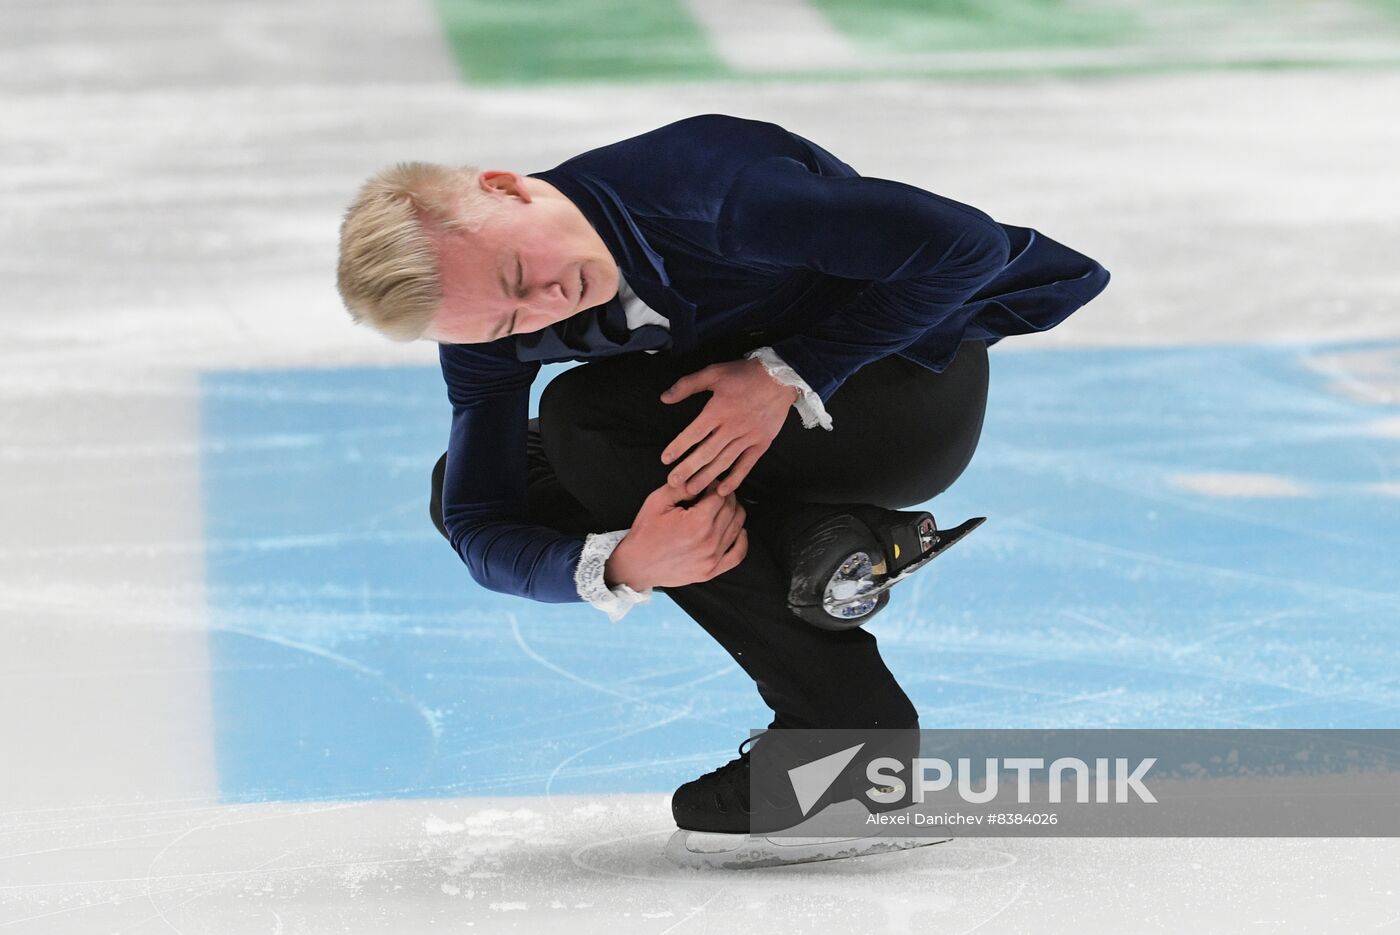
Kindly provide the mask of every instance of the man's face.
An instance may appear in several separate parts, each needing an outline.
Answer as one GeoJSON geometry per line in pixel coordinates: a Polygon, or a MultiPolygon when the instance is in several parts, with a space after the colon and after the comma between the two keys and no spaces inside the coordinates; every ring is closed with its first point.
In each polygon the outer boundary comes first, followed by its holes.
{"type": "Polygon", "coordinates": [[[477,232],[450,232],[432,236],[438,251],[443,300],[425,337],[444,343],[485,343],[507,335],[538,331],[586,309],[606,303],[617,294],[619,279],[618,267],[601,238],[574,204],[547,182],[497,170],[483,171],[480,185],[501,203],[498,212],[477,232]]]}

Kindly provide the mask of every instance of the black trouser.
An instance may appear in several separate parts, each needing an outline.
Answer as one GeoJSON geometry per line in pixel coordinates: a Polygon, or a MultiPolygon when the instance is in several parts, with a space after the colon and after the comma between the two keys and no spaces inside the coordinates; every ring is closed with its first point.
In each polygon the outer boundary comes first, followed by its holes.
{"type": "MultiPolygon", "coordinates": [[[[834,429],[804,428],[794,411],[738,492],[748,511],[749,550],[739,566],[706,582],[662,590],[731,654],[775,713],[774,728],[901,728],[916,725],[918,714],[881,659],[874,636],[864,628],[828,632],[801,621],[786,606],[789,577],[782,564],[782,541],[802,503],[864,502],[897,509],[921,504],[947,488],[967,466],[981,433],[988,379],[986,347],[981,341],[964,343],[948,369],[938,374],[895,355],[867,365],[848,379],[826,404],[834,429]]],[[[683,356],[634,354],[592,361],[559,374],[546,388],[529,434],[528,521],[574,534],[630,527],[645,496],[666,482],[668,468],[659,453],[698,415],[710,394],[704,392],[675,405],[661,402],[658,395],[679,377],[733,353],[683,356]]],[[[445,456],[435,467],[430,512],[444,537],[440,505],[445,456]]]]}

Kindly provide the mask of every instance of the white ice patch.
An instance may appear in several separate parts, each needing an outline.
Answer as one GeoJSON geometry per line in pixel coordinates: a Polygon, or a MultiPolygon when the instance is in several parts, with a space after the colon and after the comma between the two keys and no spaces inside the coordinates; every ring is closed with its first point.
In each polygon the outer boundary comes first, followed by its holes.
{"type": "Polygon", "coordinates": [[[1400,438],[1400,415],[1371,421],[1364,428],[1364,432],[1369,435],[1390,438],[1400,438]]]}
{"type": "Polygon", "coordinates": [[[424,822],[424,830],[427,835],[437,835],[457,833],[464,831],[466,827],[464,823],[444,821],[436,816],[429,816],[424,822]]]}
{"type": "Polygon", "coordinates": [[[1177,488],[1204,495],[1218,497],[1300,497],[1314,495],[1314,490],[1293,479],[1274,474],[1241,472],[1204,472],[1169,475],[1168,482],[1177,488]]]}
{"type": "MultiPolygon", "coordinates": [[[[1318,354],[1304,359],[1304,363],[1311,369],[1329,378],[1331,390],[1340,396],[1368,404],[1394,404],[1400,401],[1400,347],[1387,346],[1318,354]]],[[[1389,430],[1375,433],[1390,436],[1400,435],[1400,419],[1381,419],[1375,425],[1382,427],[1389,426],[1389,430]]]]}
{"type": "Polygon", "coordinates": [[[684,0],[685,7],[709,39],[711,47],[730,67],[740,71],[787,71],[820,68],[854,67],[862,59],[850,41],[829,22],[819,9],[804,0],[768,0],[760,5],[742,0],[684,0]]]}

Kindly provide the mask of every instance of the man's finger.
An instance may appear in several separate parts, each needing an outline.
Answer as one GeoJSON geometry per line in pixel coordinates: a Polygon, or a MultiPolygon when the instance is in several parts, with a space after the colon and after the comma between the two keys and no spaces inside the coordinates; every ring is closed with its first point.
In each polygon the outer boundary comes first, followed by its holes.
{"type": "Polygon", "coordinates": [[[763,452],[756,447],[750,447],[737,459],[723,480],[716,485],[717,492],[722,495],[726,495],[736,491],[748,475],[763,452]]]}
{"type": "MultiPolygon", "coordinates": [[[[717,458],[721,457],[736,441],[720,426],[673,468],[668,481],[678,483],[693,493],[703,490],[719,472],[713,471],[707,472],[717,458]]],[[[723,461],[725,465],[732,462],[739,452],[736,451],[723,461]]]]}
{"type": "Polygon", "coordinates": [[[697,509],[710,518],[710,522],[714,522],[714,516],[725,503],[725,498],[714,492],[714,486],[710,486],[696,494],[687,494],[684,487],[672,487],[674,497],[679,497],[681,503],[690,500],[694,501],[685,509],[697,509]]]}
{"type": "Polygon", "coordinates": [[[712,489],[706,493],[714,494],[720,504],[715,513],[714,524],[722,529],[726,526],[734,514],[743,508],[735,498],[718,496],[712,489]]]}
{"type": "Polygon", "coordinates": [[[739,532],[743,529],[746,515],[741,505],[735,503],[732,510],[721,511],[721,516],[725,517],[725,524],[721,532],[718,542],[718,550],[721,554],[727,551],[732,545],[739,532]]]}
{"type": "Polygon", "coordinates": [[[711,373],[710,368],[708,367],[682,377],[660,395],[663,402],[672,403],[678,402],[701,390],[709,388],[711,373]]]}
{"type": "Polygon", "coordinates": [[[716,438],[720,433],[716,432],[677,468],[677,472],[684,473],[688,464],[694,460],[697,469],[693,475],[683,479],[686,490],[697,491],[706,487],[737,459],[745,448],[746,443],[740,439],[731,439],[721,449],[716,438]]]}
{"type": "Polygon", "coordinates": [[[683,488],[668,484],[663,484],[648,494],[647,501],[658,501],[665,506],[673,506],[690,498],[683,488]]]}
{"type": "Polygon", "coordinates": [[[692,447],[706,438],[711,432],[713,427],[707,414],[703,411],[664,448],[661,457],[662,463],[669,464],[692,447]]]}
{"type": "Polygon", "coordinates": [[[741,528],[732,545],[720,559],[711,577],[717,576],[731,570],[742,562],[747,553],[748,541],[748,529],[741,528]]]}

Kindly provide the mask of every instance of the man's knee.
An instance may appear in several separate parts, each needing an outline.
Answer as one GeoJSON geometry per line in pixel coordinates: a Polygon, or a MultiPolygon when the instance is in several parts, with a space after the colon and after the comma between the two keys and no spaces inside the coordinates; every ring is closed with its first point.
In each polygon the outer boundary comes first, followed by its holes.
{"type": "Polygon", "coordinates": [[[585,364],[568,369],[553,378],[542,391],[539,407],[539,428],[542,440],[577,423],[584,415],[586,398],[592,394],[591,386],[595,382],[587,372],[590,366],[585,364]]]}
{"type": "Polygon", "coordinates": [[[568,467],[579,455],[579,445],[584,444],[583,435],[585,427],[592,417],[589,411],[591,399],[596,395],[596,381],[590,371],[592,365],[587,364],[564,371],[548,383],[542,393],[539,406],[539,438],[541,447],[547,459],[561,477],[568,472],[568,467]]]}
{"type": "Polygon", "coordinates": [[[545,389],[540,402],[540,443],[559,483],[597,519],[612,528],[630,525],[647,494],[665,483],[667,468],[660,460],[661,450],[681,430],[672,423],[683,414],[659,401],[660,392],[670,385],[664,366],[616,358],[572,368],[559,375],[545,389]]]}
{"type": "Polygon", "coordinates": [[[592,361],[567,369],[552,379],[542,393],[540,411],[542,427],[549,422],[557,423],[622,408],[635,408],[645,397],[658,404],[662,386],[652,391],[649,387],[658,380],[665,380],[653,360],[630,355],[592,361]]]}
{"type": "Polygon", "coordinates": [[[655,361],[613,358],[570,368],[554,378],[543,390],[539,411],[541,443],[550,462],[562,476],[572,474],[581,459],[591,463],[598,455],[600,446],[607,452],[615,443],[630,448],[643,441],[657,444],[657,452],[674,435],[666,435],[677,413],[660,401],[660,393],[674,381],[655,361]]]}
{"type": "Polygon", "coordinates": [[[447,457],[445,452],[437,462],[432,471],[429,513],[434,524],[442,536],[450,541],[443,517],[442,498],[447,457]]]}

